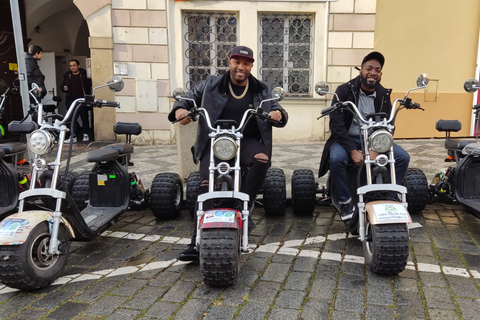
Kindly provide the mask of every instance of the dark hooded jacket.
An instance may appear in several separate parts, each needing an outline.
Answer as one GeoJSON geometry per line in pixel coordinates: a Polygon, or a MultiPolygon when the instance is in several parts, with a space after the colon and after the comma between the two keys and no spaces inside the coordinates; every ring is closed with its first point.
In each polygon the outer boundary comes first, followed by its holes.
{"type": "Polygon", "coordinates": [[[27,78],[29,90],[31,89],[31,87],[32,83],[36,83],[42,90],[40,94],[40,98],[43,98],[47,93],[47,91],[44,83],[45,77],[41,71],[38,65],[37,61],[31,54],[27,53],[25,57],[26,68],[27,74],[27,78]]]}
{"type": "MultiPolygon", "coordinates": [[[[319,177],[325,175],[328,170],[329,157],[330,153],[330,148],[336,141],[350,154],[351,150],[358,149],[348,133],[350,127],[353,121],[353,113],[346,110],[338,110],[338,109],[329,115],[330,119],[329,123],[331,134],[325,145],[322,155],[319,170],[319,177]]],[[[357,77],[344,84],[341,85],[337,88],[336,93],[340,101],[350,101],[357,105],[359,97],[361,85],[360,80],[360,76],[357,77]]],[[[375,110],[376,114],[382,112],[390,114],[392,107],[390,98],[391,90],[379,85],[376,89],[376,97],[374,101],[375,110]]],[[[338,102],[336,96],[332,101],[332,105],[338,102]]]]}
{"type": "MultiPolygon", "coordinates": [[[[63,81],[61,87],[61,91],[66,93],[66,97],[65,97],[67,109],[69,107],[71,102],[73,102],[73,100],[70,96],[71,80],[72,72],[71,70],[66,72],[63,76],[63,81]],[[64,86],[67,86],[69,89],[66,91],[64,90],[64,86]]],[[[84,95],[88,95],[91,94],[92,80],[87,77],[87,73],[85,69],[81,68],[79,68],[80,76],[82,84],[82,88],[84,95]]]]}
{"type": "MultiPolygon", "coordinates": [[[[229,91],[228,86],[230,79],[230,72],[228,71],[222,76],[209,76],[203,81],[196,85],[191,91],[187,93],[187,97],[195,100],[198,107],[206,108],[210,116],[210,120],[213,125],[216,122],[221,114],[228,100],[229,91]]],[[[272,126],[280,127],[284,127],[288,120],[288,114],[276,101],[270,101],[262,104],[264,111],[268,113],[274,110],[279,110],[282,114],[282,118],[281,123],[274,123],[256,118],[257,123],[261,136],[261,140],[267,148],[268,152],[268,157],[271,158],[272,148],[272,126]]],[[[208,135],[209,131],[205,118],[200,115],[196,141],[192,151],[195,163],[198,163],[209,141],[208,135]]],[[[249,79],[249,85],[254,94],[254,99],[253,104],[255,109],[259,105],[262,100],[271,98],[270,89],[266,83],[258,80],[250,74],[249,79]]],[[[176,101],[167,119],[172,122],[176,120],[175,113],[177,109],[182,108],[189,110],[193,107],[193,102],[189,101],[176,101]]]]}

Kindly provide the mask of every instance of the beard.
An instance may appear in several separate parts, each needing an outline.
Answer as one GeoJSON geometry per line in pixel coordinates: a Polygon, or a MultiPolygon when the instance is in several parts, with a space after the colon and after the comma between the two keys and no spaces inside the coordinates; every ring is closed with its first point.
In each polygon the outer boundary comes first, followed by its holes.
{"type": "Polygon", "coordinates": [[[367,78],[362,75],[364,74],[360,74],[360,79],[363,86],[369,90],[373,90],[372,91],[376,89],[380,83],[380,79],[379,79],[373,84],[368,82],[367,78]]]}

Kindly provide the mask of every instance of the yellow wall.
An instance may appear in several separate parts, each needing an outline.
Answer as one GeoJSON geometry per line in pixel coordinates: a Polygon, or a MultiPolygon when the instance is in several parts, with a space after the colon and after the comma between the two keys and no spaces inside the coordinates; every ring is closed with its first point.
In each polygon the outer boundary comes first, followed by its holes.
{"type": "Polygon", "coordinates": [[[428,73],[432,82],[427,89],[428,93],[426,100],[435,102],[426,102],[422,93],[413,95],[427,112],[406,110],[400,113],[397,122],[396,138],[437,137],[445,136],[435,130],[435,122],[439,119],[457,119],[462,121],[463,129],[456,136],[468,136],[470,131],[471,111],[474,96],[463,91],[464,80],[475,76],[480,22],[480,0],[453,1],[449,0],[377,0],[374,48],[385,55],[386,60],[383,72],[382,84],[386,87],[394,89],[392,99],[402,97],[408,89],[414,87],[419,74],[428,73]]]}

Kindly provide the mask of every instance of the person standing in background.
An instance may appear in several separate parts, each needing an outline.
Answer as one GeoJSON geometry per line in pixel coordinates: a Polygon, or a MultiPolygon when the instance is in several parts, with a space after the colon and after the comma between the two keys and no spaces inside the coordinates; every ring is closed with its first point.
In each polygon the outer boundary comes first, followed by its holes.
{"type": "MultiPolygon", "coordinates": [[[[91,85],[92,87],[91,79],[87,78],[86,70],[80,67],[80,61],[73,59],[69,61],[70,71],[66,72],[61,86],[61,90],[66,93],[65,102],[67,111],[69,109],[72,102],[80,98],[84,98],[86,94],[91,94],[91,85]]],[[[82,122],[82,127],[79,126],[78,119],[72,119],[75,123],[73,131],[70,138],[64,141],[67,143],[77,143],[77,138],[76,134],[79,127],[78,133],[82,136],[83,131],[83,142],[89,142],[89,132],[90,128],[89,121],[89,111],[87,106],[81,104],[79,112],[79,116],[82,122]]]]}
{"type": "MultiPolygon", "coordinates": [[[[43,50],[40,46],[36,45],[31,45],[29,48],[27,53],[25,57],[26,68],[27,74],[27,79],[29,90],[30,90],[33,83],[37,84],[39,87],[39,91],[37,95],[38,102],[40,102],[43,97],[47,94],[47,91],[44,83],[45,77],[41,71],[38,65],[37,60],[41,60],[43,52],[43,50]]],[[[30,97],[30,103],[35,103],[34,97],[30,97]]]]}

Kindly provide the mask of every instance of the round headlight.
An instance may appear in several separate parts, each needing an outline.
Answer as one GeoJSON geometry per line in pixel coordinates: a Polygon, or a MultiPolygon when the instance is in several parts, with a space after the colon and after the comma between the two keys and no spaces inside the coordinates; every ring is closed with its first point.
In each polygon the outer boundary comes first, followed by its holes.
{"type": "Polygon", "coordinates": [[[216,157],[221,160],[228,160],[232,159],[236,155],[238,148],[237,144],[236,143],[232,138],[225,136],[217,138],[214,142],[213,148],[215,157],[216,157]]]}
{"type": "Polygon", "coordinates": [[[42,130],[36,130],[32,132],[28,141],[28,146],[30,150],[36,154],[42,155],[46,154],[52,150],[54,145],[54,138],[48,131],[42,130]]]}
{"type": "Polygon", "coordinates": [[[379,153],[384,153],[390,150],[390,149],[393,145],[393,138],[390,132],[383,130],[378,130],[373,133],[369,138],[369,145],[371,149],[379,153]]]}

